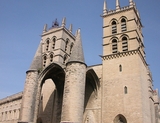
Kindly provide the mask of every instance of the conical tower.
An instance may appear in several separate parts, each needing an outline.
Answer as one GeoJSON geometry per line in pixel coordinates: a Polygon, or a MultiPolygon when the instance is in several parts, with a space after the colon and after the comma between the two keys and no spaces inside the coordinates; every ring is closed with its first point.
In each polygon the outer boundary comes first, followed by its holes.
{"type": "Polygon", "coordinates": [[[40,44],[33,59],[32,63],[29,69],[26,73],[26,78],[24,90],[23,95],[21,108],[20,115],[20,122],[33,122],[34,120],[34,116],[35,108],[33,107],[36,107],[36,101],[35,101],[37,93],[38,93],[38,84],[37,80],[39,75],[39,72],[42,68],[42,49],[41,44],[42,46],[41,42],[40,44]]]}
{"type": "Polygon", "coordinates": [[[68,122],[78,123],[82,123],[83,118],[84,102],[85,85],[86,71],[86,65],[84,61],[84,57],[83,52],[81,41],[80,29],[79,29],[76,36],[75,44],[73,48],[73,51],[71,55],[70,59],[67,63],[66,72],[65,82],[63,99],[62,114],[61,119],[61,123],[68,122]]]}

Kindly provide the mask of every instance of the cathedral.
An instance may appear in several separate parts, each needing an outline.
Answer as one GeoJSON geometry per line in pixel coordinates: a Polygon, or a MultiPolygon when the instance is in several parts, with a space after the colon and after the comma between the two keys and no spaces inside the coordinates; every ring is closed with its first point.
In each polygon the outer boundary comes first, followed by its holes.
{"type": "Polygon", "coordinates": [[[68,28],[66,28],[66,18],[63,18],[61,25],[56,19],[51,27],[44,26],[41,36],[41,40],[29,69],[27,70],[25,83],[23,92],[15,94],[0,100],[0,123],[160,123],[160,108],[158,90],[153,90],[153,83],[151,73],[145,58],[144,44],[142,30],[142,24],[140,18],[139,13],[133,0],[129,0],[129,6],[121,7],[118,0],[116,0],[116,6],[115,10],[108,10],[106,2],[104,0],[103,10],[101,17],[103,21],[102,48],[103,52],[101,56],[102,64],[98,64],[91,66],[89,66],[85,63],[81,37],[81,32],[79,28],[74,35],[72,32],[72,25],[68,28]]]}

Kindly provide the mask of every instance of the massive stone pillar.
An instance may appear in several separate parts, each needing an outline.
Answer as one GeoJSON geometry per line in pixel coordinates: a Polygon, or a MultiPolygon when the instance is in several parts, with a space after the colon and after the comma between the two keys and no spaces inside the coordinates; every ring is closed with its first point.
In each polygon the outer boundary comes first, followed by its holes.
{"type": "Polygon", "coordinates": [[[20,115],[19,123],[31,123],[35,122],[35,117],[36,117],[35,113],[37,109],[36,108],[37,101],[38,87],[39,86],[38,83],[39,69],[40,71],[42,67],[42,63],[41,56],[42,58],[41,50],[42,52],[41,46],[41,42],[40,44],[35,55],[31,65],[29,69],[26,73],[26,78],[25,85],[23,93],[21,108],[20,115]]]}
{"type": "Polygon", "coordinates": [[[37,84],[38,71],[30,70],[31,71],[27,71],[26,79],[25,84],[25,88],[23,94],[22,103],[20,117],[20,122],[29,122],[27,123],[33,122],[34,118],[34,113],[36,98],[38,83],[37,84]]]}
{"type": "Polygon", "coordinates": [[[65,82],[64,89],[63,101],[62,108],[61,123],[82,123],[83,118],[84,104],[85,87],[86,69],[86,64],[84,63],[84,59],[82,47],[80,35],[80,30],[78,30],[78,35],[77,33],[75,44],[73,48],[73,51],[70,58],[69,62],[67,63],[66,72],[65,82]]]}

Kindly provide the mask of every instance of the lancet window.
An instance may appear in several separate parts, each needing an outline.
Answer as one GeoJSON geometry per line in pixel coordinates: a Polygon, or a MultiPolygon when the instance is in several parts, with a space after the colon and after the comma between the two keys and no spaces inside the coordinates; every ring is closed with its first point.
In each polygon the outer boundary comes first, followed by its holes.
{"type": "Polygon", "coordinates": [[[117,41],[118,40],[114,39],[112,41],[112,53],[117,53],[118,51],[118,46],[117,41]]]}
{"type": "Polygon", "coordinates": [[[56,37],[53,37],[52,44],[52,49],[55,49],[56,37]]]}
{"type": "Polygon", "coordinates": [[[128,90],[126,86],[124,88],[124,94],[127,94],[128,92],[128,90]]]}
{"type": "Polygon", "coordinates": [[[67,51],[68,43],[69,43],[69,39],[67,39],[66,42],[65,47],[65,51],[67,51]]]}
{"type": "Polygon", "coordinates": [[[45,54],[43,57],[43,67],[47,66],[46,65],[47,56],[45,54]]]}
{"type": "Polygon", "coordinates": [[[118,33],[117,32],[117,25],[116,21],[113,21],[112,24],[112,34],[118,33]]]}
{"type": "Polygon", "coordinates": [[[53,53],[51,53],[50,56],[50,62],[53,62],[53,53]]]}
{"type": "Polygon", "coordinates": [[[126,22],[126,21],[123,17],[121,20],[121,30],[122,32],[127,31],[126,22]]]}
{"type": "Polygon", "coordinates": [[[46,42],[46,51],[50,50],[49,49],[49,39],[47,39],[46,42]]]}
{"type": "Polygon", "coordinates": [[[70,48],[70,54],[71,54],[73,47],[73,43],[72,41],[70,48]]]}
{"type": "Polygon", "coordinates": [[[128,51],[128,42],[126,37],[123,37],[122,40],[122,51],[128,51]]]}

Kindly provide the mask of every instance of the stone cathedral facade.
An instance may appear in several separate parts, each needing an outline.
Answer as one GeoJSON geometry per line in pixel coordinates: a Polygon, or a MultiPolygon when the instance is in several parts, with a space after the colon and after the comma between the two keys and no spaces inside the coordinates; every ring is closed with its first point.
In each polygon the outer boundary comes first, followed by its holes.
{"type": "Polygon", "coordinates": [[[72,32],[72,26],[71,24],[68,30],[65,26],[66,24],[66,19],[64,18],[61,25],[56,21],[53,23],[52,27],[48,29],[46,24],[44,27],[41,40],[30,67],[26,73],[26,77],[24,91],[0,100],[0,123],[160,123],[160,110],[158,90],[153,90],[153,86],[152,77],[145,58],[144,44],[142,30],[142,25],[138,11],[133,0],[129,0],[129,5],[125,7],[120,7],[119,0],[116,0],[116,10],[107,10],[106,1],[104,4],[102,17],[103,21],[103,46],[102,44],[103,53],[101,56],[102,64],[100,64],[89,66],[85,63],[84,58],[80,29],[78,29],[75,35],[72,32]]]}

